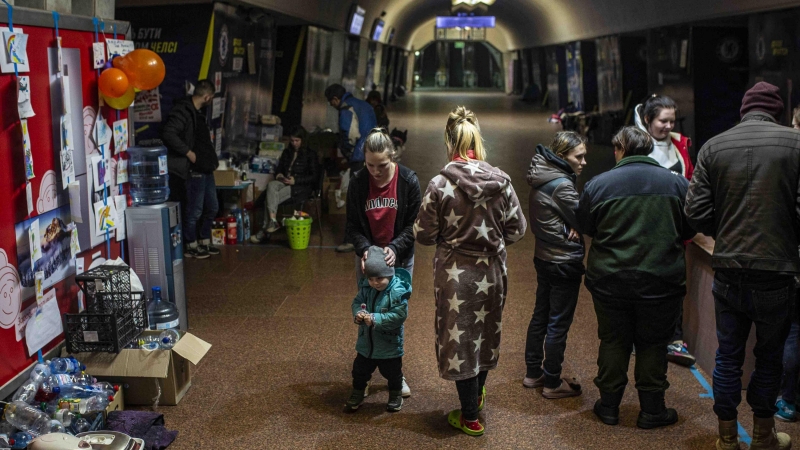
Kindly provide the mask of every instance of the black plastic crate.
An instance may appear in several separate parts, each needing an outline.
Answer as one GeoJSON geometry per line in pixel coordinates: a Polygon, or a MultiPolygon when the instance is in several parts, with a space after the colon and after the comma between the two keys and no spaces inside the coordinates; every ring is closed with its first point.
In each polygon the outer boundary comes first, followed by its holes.
{"type": "Polygon", "coordinates": [[[116,312],[124,312],[135,307],[131,302],[130,267],[124,266],[102,265],[76,276],[76,282],[85,295],[86,309],[91,313],[95,314],[116,312]]]}
{"type": "Polygon", "coordinates": [[[99,352],[118,353],[130,343],[134,341],[148,325],[145,298],[139,293],[135,293],[124,303],[128,306],[119,310],[104,313],[94,312],[87,310],[78,314],[64,314],[63,318],[66,346],[68,353],[93,352],[99,352]]]}

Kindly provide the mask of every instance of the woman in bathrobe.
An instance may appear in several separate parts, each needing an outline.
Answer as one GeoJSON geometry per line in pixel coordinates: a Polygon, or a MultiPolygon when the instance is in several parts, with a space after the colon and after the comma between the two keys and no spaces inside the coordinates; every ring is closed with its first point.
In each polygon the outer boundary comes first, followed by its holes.
{"type": "Polygon", "coordinates": [[[485,162],[486,155],[476,115],[463,107],[458,107],[450,113],[445,132],[445,139],[449,163],[429,182],[414,228],[416,239],[421,245],[437,245],[433,263],[435,294],[437,312],[435,326],[437,341],[436,348],[440,377],[455,382],[462,408],[449,413],[448,423],[473,437],[483,434],[485,428],[478,420],[478,412],[484,408],[486,392],[484,385],[488,371],[496,367],[499,357],[503,307],[507,291],[506,247],[522,238],[526,229],[526,221],[508,175],[485,162]]]}

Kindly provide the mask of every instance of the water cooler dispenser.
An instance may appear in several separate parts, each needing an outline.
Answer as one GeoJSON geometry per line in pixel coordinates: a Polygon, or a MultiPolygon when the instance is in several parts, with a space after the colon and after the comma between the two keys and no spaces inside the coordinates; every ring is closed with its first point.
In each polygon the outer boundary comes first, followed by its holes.
{"type": "Polygon", "coordinates": [[[167,202],[155,205],[140,205],[129,208],[125,211],[130,264],[142,282],[145,292],[150,293],[155,285],[161,287],[162,299],[175,303],[180,315],[180,329],[186,331],[188,327],[184,278],[184,266],[180,209],[178,202],[167,202]]]}

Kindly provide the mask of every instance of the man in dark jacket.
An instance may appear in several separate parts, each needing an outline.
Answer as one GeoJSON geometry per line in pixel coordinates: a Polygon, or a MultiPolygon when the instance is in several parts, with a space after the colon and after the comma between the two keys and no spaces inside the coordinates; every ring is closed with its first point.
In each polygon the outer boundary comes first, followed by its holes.
{"type": "MultiPolygon", "coordinates": [[[[338,110],[339,120],[339,132],[340,138],[339,149],[344,157],[348,159],[351,177],[364,167],[365,156],[363,148],[365,139],[372,129],[377,126],[377,120],[373,108],[369,103],[356,98],[341,85],[335,84],[326,87],[325,94],[330,106],[338,110]]],[[[345,239],[345,243],[336,248],[336,252],[349,252],[354,250],[353,244],[345,239]]]]}
{"type": "Polygon", "coordinates": [[[737,407],[741,400],[741,379],[747,341],[751,326],[755,322],[757,342],[754,351],[756,365],[747,390],[747,400],[754,413],[753,443],[760,448],[790,448],[789,435],[774,432],[775,402],[780,388],[782,371],[782,356],[794,308],[795,290],[793,275],[800,271],[798,248],[800,232],[800,132],[776,123],[783,111],[783,101],[776,86],[760,81],[745,94],[740,112],[742,117],[740,124],[708,141],[700,151],[685,208],[690,222],[698,231],[716,239],[711,263],[716,272],[712,289],[715,300],[718,347],[713,377],[714,411],[718,415],[720,435],[717,448],[738,448],[737,407]]]}
{"type": "Polygon", "coordinates": [[[686,273],[683,242],[696,235],[688,223],[683,209],[689,181],[664,168],[647,155],[653,150],[652,138],[645,132],[634,127],[624,127],[613,140],[617,165],[611,170],[592,179],[585,187],[579,202],[578,217],[581,232],[593,238],[587,262],[586,285],[592,295],[598,322],[598,334],[601,341],[598,359],[598,374],[594,381],[602,396],[594,406],[594,413],[606,424],[615,425],[619,422],[619,406],[628,381],[627,374],[632,348],[636,348],[635,375],[641,410],[636,425],[648,429],[674,424],[678,418],[676,410],[665,407],[664,396],[668,387],[666,349],[674,330],[685,292],[686,273]]]}
{"type": "Polygon", "coordinates": [[[218,211],[218,204],[213,173],[218,166],[218,159],[211,139],[206,117],[201,110],[212,103],[215,90],[213,84],[207,80],[202,80],[197,83],[193,95],[176,101],[173,105],[162,129],[162,139],[168,150],[168,163],[170,187],[170,200],[181,202],[185,248],[185,255],[199,259],[208,258],[210,254],[220,254],[219,250],[210,244],[212,222],[218,211]]]}

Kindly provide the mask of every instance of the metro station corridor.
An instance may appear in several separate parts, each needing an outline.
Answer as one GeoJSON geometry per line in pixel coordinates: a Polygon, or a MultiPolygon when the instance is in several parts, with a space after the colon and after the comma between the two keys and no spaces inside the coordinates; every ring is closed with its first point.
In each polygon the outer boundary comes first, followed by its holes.
{"type": "MultiPolygon", "coordinates": [[[[192,389],[178,406],[159,408],[172,428],[180,431],[174,449],[227,448],[410,448],[685,449],[713,448],[718,430],[709,392],[710,374],[670,364],[667,405],[677,409],[680,419],[676,426],[647,431],[635,427],[639,406],[632,380],[628,386],[621,408],[621,423],[616,428],[601,424],[591,411],[599,393],[591,381],[595,375],[598,343],[595,314],[589,293],[582,286],[575,319],[568,338],[564,374],[580,378],[584,395],[560,400],[545,400],[538,391],[523,388],[525,332],[533,309],[536,278],[532,261],[535,242],[531,234],[508,250],[509,285],[499,366],[488,374],[486,409],[480,414],[487,431],[483,437],[471,438],[447,425],[446,413],[459,405],[454,385],[439,378],[435,358],[433,285],[431,263],[434,248],[417,246],[415,274],[405,334],[404,372],[413,394],[396,414],[386,413],[387,382],[375,372],[370,395],[356,414],[343,414],[342,407],[350,393],[356,331],[349,306],[356,292],[352,254],[336,254],[333,249],[343,239],[344,215],[325,216],[323,244],[314,230],[308,251],[293,251],[280,241],[269,245],[224,246],[221,258],[187,261],[186,278],[190,331],[213,345],[206,362],[197,367],[192,389]]],[[[475,110],[488,145],[488,161],[509,173],[527,217],[528,190],[524,176],[536,143],[549,143],[555,130],[545,121],[550,114],[502,94],[446,92],[415,93],[392,105],[392,122],[409,130],[409,141],[400,162],[418,172],[422,190],[446,161],[442,136],[448,111],[458,104],[475,110]]],[[[610,147],[589,146],[588,166],[581,183],[614,165],[610,147]]],[[[741,433],[752,428],[750,409],[744,401],[740,407],[741,433]]],[[[800,425],[779,423],[778,430],[800,437],[800,425]]]]}

